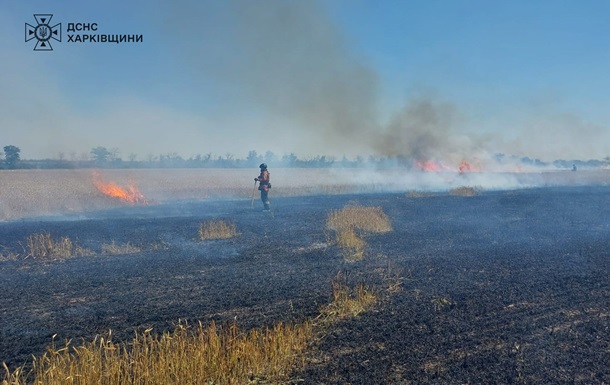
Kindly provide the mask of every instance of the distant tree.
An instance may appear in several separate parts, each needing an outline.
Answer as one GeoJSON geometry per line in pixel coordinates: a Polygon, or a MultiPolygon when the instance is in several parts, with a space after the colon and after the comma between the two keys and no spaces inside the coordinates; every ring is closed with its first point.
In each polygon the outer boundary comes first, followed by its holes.
{"type": "Polygon", "coordinates": [[[282,158],[282,164],[289,167],[292,167],[296,165],[298,159],[296,155],[293,153],[288,154],[290,155],[284,155],[282,158]]]}
{"type": "Polygon", "coordinates": [[[341,167],[353,167],[357,166],[357,161],[355,160],[353,161],[349,159],[344,155],[343,154],[341,161],[337,162],[341,167]]]}
{"type": "Polygon", "coordinates": [[[264,158],[265,163],[274,163],[277,159],[277,158],[274,153],[270,151],[266,151],[264,158]]]}
{"type": "Polygon", "coordinates": [[[109,150],[110,158],[110,159],[112,162],[116,162],[121,161],[120,155],[120,151],[118,148],[114,147],[109,150]]]}
{"type": "Polygon", "coordinates": [[[319,155],[314,157],[303,162],[305,167],[312,167],[317,168],[330,167],[335,161],[334,157],[320,156],[319,155]]]}
{"type": "Polygon", "coordinates": [[[100,147],[96,147],[91,150],[91,154],[93,157],[94,162],[99,165],[102,165],[108,162],[109,158],[113,154],[104,147],[98,146],[100,147]]]}
{"type": "Polygon", "coordinates": [[[133,153],[130,153],[128,157],[129,161],[132,163],[134,163],[135,162],[137,158],[137,154],[133,153]]]}
{"type": "Polygon", "coordinates": [[[180,167],[184,165],[184,159],[176,152],[171,152],[171,153],[159,155],[159,163],[160,167],[168,167],[166,168],[180,167]]]}
{"type": "Polygon", "coordinates": [[[157,162],[158,158],[156,155],[155,155],[150,153],[148,154],[147,155],[147,161],[150,167],[151,166],[156,162],[157,162]]]}
{"type": "Polygon", "coordinates": [[[17,147],[13,145],[8,145],[3,148],[4,150],[5,158],[4,163],[6,168],[11,169],[12,169],[16,168],[18,163],[20,160],[20,149],[17,147]]]}
{"type": "Polygon", "coordinates": [[[246,159],[248,164],[248,165],[252,166],[256,165],[260,162],[262,162],[262,157],[258,155],[256,151],[255,150],[251,150],[251,152],[250,150],[246,159]]]}
{"type": "Polygon", "coordinates": [[[187,162],[189,165],[189,167],[207,167],[211,161],[212,155],[211,153],[208,153],[204,155],[198,154],[195,156],[190,158],[187,162]]]}
{"type": "Polygon", "coordinates": [[[235,157],[232,153],[228,152],[226,152],[224,159],[222,156],[218,156],[217,162],[216,166],[219,167],[227,168],[231,167],[235,167],[236,163],[236,161],[235,157]]]}
{"type": "Polygon", "coordinates": [[[202,163],[202,156],[201,154],[197,154],[197,155],[189,157],[186,162],[187,167],[201,167],[202,163]]]}

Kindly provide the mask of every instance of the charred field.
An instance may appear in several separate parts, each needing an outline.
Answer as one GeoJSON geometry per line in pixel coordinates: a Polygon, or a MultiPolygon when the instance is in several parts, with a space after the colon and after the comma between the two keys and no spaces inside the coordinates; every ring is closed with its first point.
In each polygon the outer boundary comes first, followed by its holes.
{"type": "Polygon", "coordinates": [[[13,368],[44,352],[56,333],[56,339],[90,340],[111,330],[114,340],[129,339],[137,328],[171,329],[178,320],[233,322],[248,328],[314,318],[331,297],[330,280],[341,271],[351,283],[366,282],[380,292],[374,309],[329,326],[311,345],[304,360],[291,374],[291,383],[320,384],[608,384],[610,378],[610,186],[570,186],[480,192],[475,195],[381,193],[272,197],[273,213],[261,213],[258,199],[253,210],[248,199],[179,202],[144,206],[127,206],[68,215],[62,218],[42,217],[0,223],[1,254],[20,253],[29,234],[44,232],[67,237],[92,254],[45,262],[31,258],[4,258],[0,263],[0,359],[13,368]],[[393,232],[363,235],[366,245],[362,261],[347,261],[325,227],[329,211],[353,205],[381,207],[391,220],[393,232]],[[209,218],[219,218],[235,224],[238,235],[230,239],[202,241],[197,238],[198,225],[209,218]],[[137,246],[136,252],[104,254],[101,245],[112,242],[137,246]]]}

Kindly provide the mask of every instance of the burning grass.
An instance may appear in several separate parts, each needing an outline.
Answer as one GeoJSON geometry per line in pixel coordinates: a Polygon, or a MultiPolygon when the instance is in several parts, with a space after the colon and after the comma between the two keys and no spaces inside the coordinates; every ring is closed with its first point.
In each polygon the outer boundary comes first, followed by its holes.
{"type": "Polygon", "coordinates": [[[234,224],[228,223],[222,220],[210,220],[201,224],[199,228],[199,236],[200,240],[205,240],[226,239],[231,238],[237,235],[236,225],[234,224]]]}
{"type": "Polygon", "coordinates": [[[69,237],[62,237],[58,239],[53,239],[49,233],[41,233],[37,234],[31,234],[27,239],[27,253],[26,258],[31,257],[35,259],[45,259],[49,260],[58,259],[63,259],[78,256],[90,255],[94,254],[90,250],[80,247],[72,242],[69,237]]]}
{"type": "Polygon", "coordinates": [[[346,252],[345,259],[351,261],[358,261],[364,259],[364,249],[367,243],[359,236],[358,232],[369,233],[383,233],[392,231],[392,227],[389,218],[380,207],[347,206],[340,210],[334,210],[329,213],[327,220],[327,228],[335,232],[336,243],[346,252]]]}
{"type": "Polygon", "coordinates": [[[92,175],[94,186],[103,194],[110,197],[115,198],[124,202],[132,204],[148,204],[147,200],[132,181],[126,188],[124,188],[113,182],[108,182],[103,179],[99,171],[95,171],[92,175]]]}
{"type": "MultiPolygon", "coordinates": [[[[27,217],[102,210],[118,205],[131,205],[178,200],[196,200],[209,198],[228,197],[250,199],[252,191],[252,169],[245,168],[231,169],[182,169],[133,169],[106,169],[92,173],[90,169],[60,170],[9,170],[0,172],[0,184],[2,188],[2,204],[0,208],[0,220],[14,220],[27,217]],[[117,197],[109,196],[104,191],[112,193],[102,184],[118,186],[120,195],[129,196],[131,186],[137,191],[135,204],[117,197]]],[[[271,198],[292,196],[367,193],[383,191],[386,187],[393,191],[399,189],[425,189],[429,187],[429,174],[420,179],[419,172],[407,172],[405,181],[405,170],[397,169],[371,171],[366,169],[306,168],[272,168],[273,179],[279,184],[273,188],[271,198]]],[[[607,184],[610,179],[608,170],[580,171],[576,173],[550,172],[525,172],[516,169],[514,174],[506,173],[512,189],[526,186],[559,185],[607,184]]],[[[450,187],[441,173],[432,180],[442,180],[442,186],[450,187]]],[[[455,164],[448,176],[453,177],[457,171],[455,164]]]]}

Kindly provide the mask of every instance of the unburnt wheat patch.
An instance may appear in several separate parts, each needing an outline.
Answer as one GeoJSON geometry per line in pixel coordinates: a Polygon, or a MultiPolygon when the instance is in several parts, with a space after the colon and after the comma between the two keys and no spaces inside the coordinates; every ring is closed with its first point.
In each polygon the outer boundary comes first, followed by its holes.
{"type": "Polygon", "coordinates": [[[27,246],[27,256],[36,259],[60,259],[92,254],[91,251],[77,245],[68,237],[53,238],[49,233],[38,233],[29,235],[26,242],[27,246]]]}
{"type": "Polygon", "coordinates": [[[366,233],[385,233],[393,230],[389,219],[381,207],[346,206],[343,209],[330,211],[327,220],[327,228],[334,231],[336,243],[345,251],[345,259],[351,261],[358,261],[364,259],[364,249],[367,243],[362,239],[361,234],[366,233]]]}
{"type": "Polygon", "coordinates": [[[201,224],[199,228],[199,236],[200,240],[205,240],[226,239],[231,238],[237,235],[236,226],[235,224],[225,222],[224,220],[210,220],[201,224]]]}

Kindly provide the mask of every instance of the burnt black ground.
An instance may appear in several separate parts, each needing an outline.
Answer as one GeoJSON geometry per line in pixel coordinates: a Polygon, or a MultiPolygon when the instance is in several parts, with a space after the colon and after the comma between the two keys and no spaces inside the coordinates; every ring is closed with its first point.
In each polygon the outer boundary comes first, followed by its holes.
{"type": "Polygon", "coordinates": [[[226,322],[235,320],[245,328],[314,317],[331,296],[330,280],[339,270],[347,273],[351,282],[365,281],[383,289],[382,276],[388,267],[402,270],[402,291],[380,295],[383,300],[374,310],[333,326],[308,354],[306,366],[292,375],[295,383],[322,384],[610,384],[610,190],[609,186],[548,188],[483,193],[474,197],[457,197],[444,194],[422,198],[409,198],[404,194],[348,195],[273,199],[274,215],[250,209],[250,201],[185,202],[159,206],[127,207],[60,220],[44,218],[0,224],[0,242],[5,249],[18,252],[27,235],[46,231],[55,236],[69,236],[74,242],[98,252],[103,242],[130,243],[143,246],[144,252],[130,255],[80,257],[64,261],[45,263],[29,260],[0,262],[0,358],[13,366],[25,362],[31,354],[40,354],[56,332],[59,338],[91,338],[112,328],[114,339],[131,338],[135,327],[153,327],[158,331],[169,329],[179,319],[226,322]],[[391,217],[394,232],[366,237],[368,248],[364,262],[346,263],[335,246],[327,246],[324,226],[328,210],[340,208],[349,203],[380,206],[391,217]],[[235,221],[240,235],[224,241],[197,242],[198,224],[211,217],[235,221]]]}

